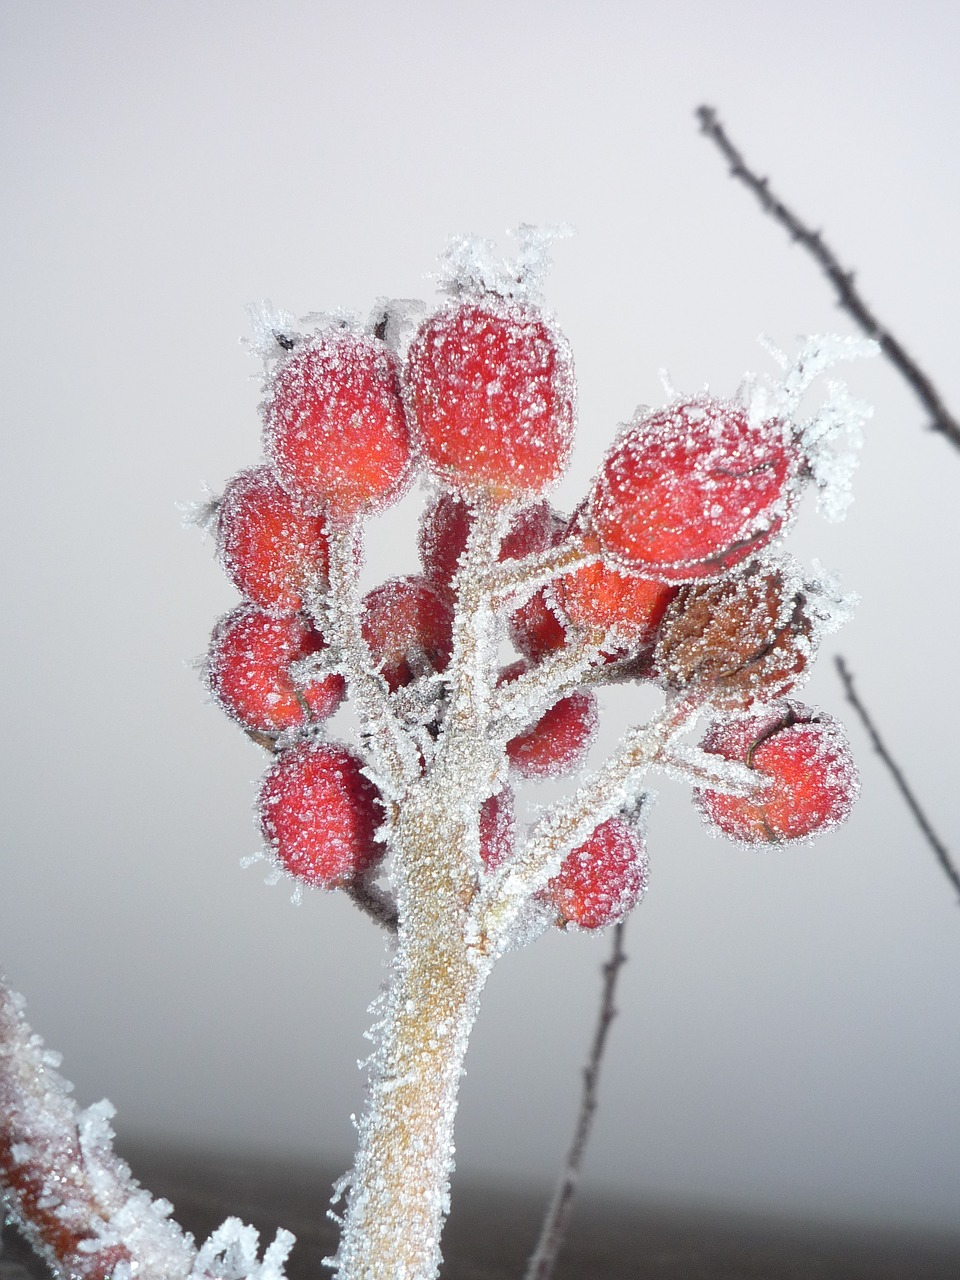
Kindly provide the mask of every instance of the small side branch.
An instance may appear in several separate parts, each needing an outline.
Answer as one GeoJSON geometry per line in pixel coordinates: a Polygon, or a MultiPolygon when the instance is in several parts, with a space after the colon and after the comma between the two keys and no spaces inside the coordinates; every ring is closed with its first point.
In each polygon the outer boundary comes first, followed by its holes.
{"type": "Polygon", "coordinates": [[[396,906],[391,897],[380,889],[376,884],[366,881],[354,881],[344,884],[343,889],[355,904],[376,923],[385,928],[395,935],[398,927],[398,915],[396,906]]]}
{"type": "Polygon", "coordinates": [[[843,658],[838,655],[834,661],[848,700],[855,710],[869,737],[874,749],[884,763],[922,833],[933,851],[944,873],[960,896],[960,875],[946,847],[937,835],[899,766],[886,747],[873,721],[855,690],[853,678],[843,658]]]}
{"type": "Polygon", "coordinates": [[[814,258],[836,289],[840,306],[849,313],[864,333],[877,341],[890,361],[911,387],[931,416],[931,428],[943,434],[956,448],[960,449],[960,422],[952,415],[934,383],[907,352],[899,341],[880,321],[867,305],[855,284],[853,272],[845,269],[819,232],[806,225],[771,189],[767,178],[758,176],[747,164],[742,154],[730,139],[713,108],[703,105],[696,110],[702,131],[717,147],[729,163],[731,174],[751,190],[765,211],[785,228],[814,258]]]}
{"type": "Polygon", "coordinates": [[[611,954],[603,968],[603,987],[600,1009],[590,1053],[584,1072],[580,1106],[573,1138],[566,1161],[544,1220],[537,1245],[528,1265],[525,1280],[550,1280],[557,1259],[565,1239],[585,1153],[597,1105],[598,1084],[610,1026],[616,1015],[615,996],[619,973],[627,958],[623,949],[624,923],[620,922],[614,927],[611,954]]]}

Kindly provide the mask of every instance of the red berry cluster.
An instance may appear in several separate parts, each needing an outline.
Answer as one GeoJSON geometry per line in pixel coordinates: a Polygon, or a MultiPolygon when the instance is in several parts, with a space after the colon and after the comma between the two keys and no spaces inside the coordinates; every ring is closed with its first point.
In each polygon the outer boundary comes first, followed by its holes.
{"type": "MultiPolygon", "coordinates": [[[[757,771],[757,792],[748,797],[701,789],[696,802],[711,827],[742,841],[779,843],[805,837],[842,819],[856,791],[854,768],[839,730],[828,718],[783,700],[801,679],[815,650],[819,624],[805,585],[769,552],[794,515],[801,486],[811,472],[802,434],[782,414],[759,415],[738,402],[700,395],[637,418],[613,442],[585,499],[570,517],[553,509],[545,495],[567,466],[574,430],[575,386],[570,349],[547,316],[522,294],[465,286],[419,326],[404,355],[370,332],[344,324],[282,341],[262,404],[267,464],[235,476],[219,504],[219,559],[246,600],[216,624],[208,664],[210,690],[229,714],[278,753],[260,792],[262,832],[282,867],[304,882],[329,887],[363,879],[384,851],[376,838],[385,807],[355,750],[323,741],[319,729],[346,693],[336,634],[324,634],[331,539],[399,498],[418,472],[435,488],[419,530],[421,573],[384,582],[362,600],[356,626],[386,697],[411,705],[410,686],[430,682],[430,718],[417,729],[441,740],[460,597],[460,566],[480,511],[501,511],[503,533],[489,572],[515,573],[502,622],[521,660],[490,672],[490,683],[504,693],[587,652],[582,683],[563,684],[505,744],[505,764],[514,781],[561,776],[582,764],[597,726],[596,686],[644,679],[715,717],[702,749],[757,771]]],[[[618,919],[643,895],[647,863],[636,821],[617,815],[600,822],[542,891],[560,923],[595,929],[618,919]]],[[[482,876],[510,861],[519,843],[513,794],[504,774],[477,813],[482,876]]]]}

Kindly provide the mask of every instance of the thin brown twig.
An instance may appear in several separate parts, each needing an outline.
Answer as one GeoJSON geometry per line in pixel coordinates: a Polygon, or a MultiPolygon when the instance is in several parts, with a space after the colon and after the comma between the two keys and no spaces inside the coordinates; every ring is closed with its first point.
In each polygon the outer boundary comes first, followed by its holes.
{"type": "Polygon", "coordinates": [[[376,885],[366,880],[347,881],[343,886],[344,890],[356,905],[376,923],[393,933],[397,933],[398,923],[397,910],[393,900],[376,885]]]}
{"type": "Polygon", "coordinates": [[[601,1066],[610,1026],[617,1013],[614,1001],[619,972],[627,958],[623,949],[624,923],[620,922],[614,927],[611,953],[603,968],[603,988],[600,1010],[589,1057],[583,1073],[583,1086],[580,1106],[572,1142],[565,1163],[543,1222],[540,1236],[527,1268],[525,1280],[549,1280],[565,1238],[588,1139],[597,1105],[597,1092],[601,1066]]]}
{"type": "Polygon", "coordinates": [[[908,784],[902,771],[886,747],[877,729],[855,689],[852,675],[842,657],[838,655],[834,660],[847,697],[861,721],[871,741],[873,748],[886,766],[917,824],[933,851],[944,873],[960,895],[960,875],[946,847],[937,835],[919,802],[908,784]]]}
{"type": "Polygon", "coordinates": [[[742,154],[730,139],[713,108],[703,105],[695,110],[703,132],[718,148],[729,163],[732,176],[740,180],[754,193],[764,210],[783,226],[814,258],[836,289],[840,306],[849,313],[866,334],[877,341],[887,357],[911,387],[931,416],[930,428],[944,435],[956,448],[960,449],[960,422],[954,417],[931,379],[907,352],[899,341],[879,320],[866,303],[855,285],[853,272],[845,269],[819,232],[806,225],[771,189],[767,178],[758,176],[747,164],[742,154]]]}

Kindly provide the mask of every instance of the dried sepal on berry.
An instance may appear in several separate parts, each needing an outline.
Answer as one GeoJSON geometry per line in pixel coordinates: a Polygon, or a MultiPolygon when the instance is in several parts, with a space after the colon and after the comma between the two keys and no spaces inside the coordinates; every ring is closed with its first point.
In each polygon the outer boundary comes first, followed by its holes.
{"type": "Polygon", "coordinates": [[[547,883],[544,895],[556,912],[558,925],[594,930],[605,928],[622,920],[641,900],[647,888],[648,868],[644,841],[636,823],[619,815],[600,824],[584,843],[567,855],[558,874],[547,883]]]}
{"type": "Polygon", "coordinates": [[[217,541],[220,563],[236,587],[252,602],[275,615],[295,613],[304,609],[304,587],[325,588],[328,569],[328,548],[323,517],[307,512],[279,483],[269,467],[263,466],[243,471],[228,482],[217,510],[217,541]]]}
{"type": "Polygon", "coordinates": [[[626,427],[606,457],[590,497],[589,517],[606,559],[622,569],[671,584],[716,577],[753,555],[780,533],[793,511],[802,459],[788,424],[777,418],[754,422],[741,405],[704,396],[648,414],[626,427]]]}
{"type": "Polygon", "coordinates": [[[340,674],[328,674],[299,683],[290,672],[294,664],[325,648],[323,639],[300,614],[276,618],[253,605],[243,603],[219,620],[211,638],[206,670],[209,688],[222,708],[248,730],[271,734],[325,719],[335,712],[345,694],[345,682],[340,674]]]}
{"type": "Polygon", "coordinates": [[[573,438],[575,390],[571,352],[567,343],[537,308],[489,296],[480,299],[456,302],[433,314],[420,328],[408,353],[405,382],[408,409],[421,450],[430,470],[444,484],[462,493],[504,502],[536,496],[559,478],[566,466],[573,438]]]}
{"type": "Polygon", "coordinates": [[[382,859],[384,847],[374,839],[384,814],[378,790],[362,771],[362,761],[346,747],[327,743],[301,742],[281,752],[261,783],[258,804],[262,834],[280,867],[300,882],[323,888],[333,888],[361,877],[382,859]]]}
{"type": "Polygon", "coordinates": [[[859,792],[859,777],[846,736],[838,722],[828,714],[792,701],[785,701],[759,714],[715,723],[702,742],[702,750],[745,764],[757,773],[758,791],[750,797],[731,795],[704,788],[693,793],[696,805],[709,830],[749,845],[766,844],[781,845],[807,841],[845,821],[859,792]]]}
{"type": "Polygon", "coordinates": [[[402,399],[398,358],[383,342],[347,328],[322,332],[296,346],[279,365],[270,382],[264,406],[264,439],[266,452],[282,485],[307,508],[340,523],[379,509],[398,497],[411,476],[413,456],[402,399]]]}
{"type": "Polygon", "coordinates": [[[655,656],[656,669],[669,688],[700,692],[719,711],[747,710],[754,702],[771,702],[788,694],[802,679],[815,653],[818,636],[817,620],[809,604],[807,587],[789,561],[752,562],[745,570],[714,583],[683,586],[664,617],[655,656]]]}

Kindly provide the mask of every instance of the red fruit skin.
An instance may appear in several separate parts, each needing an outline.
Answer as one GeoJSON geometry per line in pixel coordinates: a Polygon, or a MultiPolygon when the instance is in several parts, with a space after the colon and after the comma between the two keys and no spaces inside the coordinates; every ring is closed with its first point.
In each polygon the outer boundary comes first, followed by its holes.
{"type": "Polygon", "coordinates": [[[264,407],[264,439],[266,452],[282,485],[309,510],[324,513],[339,523],[383,507],[398,496],[411,475],[412,451],[400,390],[398,358],[378,340],[347,331],[322,333],[296,349],[279,366],[270,385],[264,407]]]}
{"type": "Polygon", "coordinates": [[[305,606],[301,592],[305,582],[312,580],[321,588],[326,585],[328,566],[328,546],[322,517],[308,513],[281,486],[269,468],[265,466],[241,472],[228,482],[219,507],[217,528],[218,554],[225,572],[242,594],[262,608],[277,615],[299,612],[305,606]]]}
{"type": "Polygon", "coordinates": [[[621,817],[614,817],[599,825],[585,842],[566,857],[557,876],[548,882],[544,894],[557,911],[559,925],[572,925],[587,930],[602,929],[623,919],[642,899],[647,887],[647,863],[643,839],[634,826],[621,817]]]}
{"type": "Polygon", "coordinates": [[[591,692],[579,691],[562,698],[550,707],[531,729],[509,741],[506,750],[511,764],[523,777],[534,778],[557,777],[577,767],[585,756],[598,725],[598,710],[595,696],[591,692]]]}
{"type": "MultiPolygon", "coordinates": [[[[620,571],[599,561],[558,579],[554,589],[554,596],[563,615],[576,626],[588,629],[613,630],[621,641],[636,650],[654,643],[664,613],[679,589],[659,581],[620,571]]],[[[596,544],[596,539],[587,534],[586,545],[596,544]]]]}
{"type": "Polygon", "coordinates": [[[418,539],[420,557],[424,575],[436,591],[453,597],[453,582],[461,558],[466,548],[472,518],[469,505],[457,494],[445,490],[425,511],[421,522],[418,539]]]}
{"type": "MultiPolygon", "coordinates": [[[[454,596],[453,581],[468,538],[471,521],[470,506],[458,495],[448,491],[443,493],[424,514],[419,533],[419,546],[424,575],[435,589],[452,600],[454,596]]],[[[549,601],[546,589],[541,589],[509,618],[510,638],[520,653],[535,662],[565,646],[567,639],[566,630],[549,601]]],[[[502,542],[499,560],[521,557],[555,544],[565,525],[564,519],[545,502],[538,502],[518,512],[502,542]]]]}
{"type": "Polygon", "coordinates": [[[781,845],[805,842],[846,820],[859,792],[858,773],[843,729],[831,716],[789,700],[756,715],[715,723],[702,743],[704,750],[748,765],[770,784],[754,798],[732,796],[704,788],[694,792],[694,801],[710,830],[748,845],[781,845]]]}
{"type": "Polygon", "coordinates": [[[513,792],[507,787],[484,801],[480,811],[479,838],[480,857],[486,871],[494,871],[513,855],[516,827],[513,792]]]}
{"type": "Polygon", "coordinates": [[[263,778],[258,803],[262,834],[282,868],[301,882],[323,888],[333,888],[359,878],[382,858],[384,849],[373,837],[382,819],[382,806],[377,788],[361,772],[362,762],[347,748],[325,743],[300,743],[282,752],[263,778]]]}
{"type": "Polygon", "coordinates": [[[321,637],[298,615],[276,618],[250,604],[243,604],[221,618],[214,630],[208,655],[207,674],[209,688],[222,708],[245,728],[270,734],[328,718],[337,709],[345,694],[345,683],[341,675],[331,674],[298,688],[290,674],[291,664],[326,647],[321,637]]]}
{"type": "Polygon", "coordinates": [[[780,420],[750,423],[746,410],[735,404],[705,397],[647,415],[624,430],[605,460],[591,495],[589,518],[606,557],[620,568],[671,584],[716,577],[754,554],[781,531],[793,508],[802,457],[780,420]]]}
{"type": "Polygon", "coordinates": [[[573,439],[575,387],[570,346],[535,308],[490,297],[480,301],[458,302],[430,317],[419,329],[408,354],[405,381],[408,407],[421,450],[432,472],[445,484],[465,494],[485,495],[498,502],[539,494],[563,474],[573,439]]]}
{"type": "Polygon", "coordinates": [[[511,640],[518,652],[535,664],[545,657],[564,648],[568,640],[567,630],[551,604],[550,592],[545,588],[536,593],[510,616],[509,631],[511,640]]]}
{"type": "Polygon", "coordinates": [[[452,653],[452,633],[453,615],[449,601],[441,596],[423,576],[408,576],[390,579],[370,592],[362,602],[361,630],[375,664],[381,672],[391,692],[429,671],[445,671],[452,653]]]}

